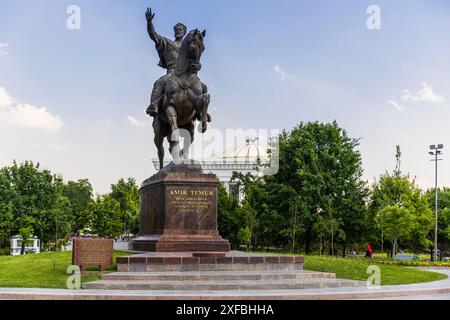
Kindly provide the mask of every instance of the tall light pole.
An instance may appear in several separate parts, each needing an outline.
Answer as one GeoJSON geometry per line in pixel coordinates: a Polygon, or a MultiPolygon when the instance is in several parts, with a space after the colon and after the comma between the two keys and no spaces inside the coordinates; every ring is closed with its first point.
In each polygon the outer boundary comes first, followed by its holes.
{"type": "Polygon", "coordinates": [[[438,156],[442,154],[443,144],[440,144],[436,145],[431,145],[430,148],[432,151],[428,153],[435,158],[434,159],[430,160],[435,162],[435,238],[434,257],[434,261],[437,261],[437,250],[438,250],[437,246],[438,240],[437,242],[438,226],[438,194],[437,179],[437,175],[438,161],[442,160],[443,159],[438,159],[438,156]]]}

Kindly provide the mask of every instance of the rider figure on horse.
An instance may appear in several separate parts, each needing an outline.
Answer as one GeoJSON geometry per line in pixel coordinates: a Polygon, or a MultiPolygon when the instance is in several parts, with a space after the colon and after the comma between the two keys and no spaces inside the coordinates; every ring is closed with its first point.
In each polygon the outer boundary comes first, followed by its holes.
{"type": "Polygon", "coordinates": [[[151,96],[150,104],[146,112],[152,117],[157,117],[160,103],[164,93],[164,85],[171,74],[173,74],[175,67],[176,67],[180,49],[183,39],[187,32],[187,27],[181,23],[177,23],[174,27],[174,34],[175,40],[173,41],[156,33],[153,23],[154,15],[149,7],[146,12],[147,24],[147,30],[150,37],[154,42],[160,59],[159,66],[167,70],[167,74],[163,76],[155,82],[151,96]]]}
{"type": "Polygon", "coordinates": [[[167,137],[170,152],[175,163],[179,159],[188,160],[189,147],[194,140],[194,135],[196,119],[200,122],[198,129],[203,134],[207,129],[207,122],[212,122],[207,110],[210,102],[210,95],[205,84],[201,82],[197,75],[201,68],[200,59],[205,48],[204,41],[206,30],[202,31],[195,29],[187,33],[186,26],[180,23],[174,27],[175,35],[174,42],[156,33],[152,21],[155,16],[150,9],[146,10],[147,29],[150,37],[155,43],[160,60],[159,66],[168,70],[167,74],[156,81],[152,92],[150,105],[146,111],[153,119],[154,141],[157,148],[161,170],[164,163],[164,151],[163,142],[167,137]],[[180,136],[187,133],[183,140],[183,149],[180,149],[180,136]]]}

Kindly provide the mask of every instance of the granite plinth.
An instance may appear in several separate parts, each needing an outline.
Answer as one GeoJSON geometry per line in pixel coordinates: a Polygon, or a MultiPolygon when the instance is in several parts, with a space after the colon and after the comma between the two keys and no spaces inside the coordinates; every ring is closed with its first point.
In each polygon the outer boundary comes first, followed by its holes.
{"type": "Polygon", "coordinates": [[[132,242],[132,249],[137,251],[156,252],[228,252],[230,248],[229,242],[221,237],[218,232],[217,223],[218,190],[219,180],[215,175],[203,173],[200,165],[188,164],[176,165],[172,163],[155,175],[143,182],[139,191],[141,207],[140,226],[139,237],[132,242]]]}

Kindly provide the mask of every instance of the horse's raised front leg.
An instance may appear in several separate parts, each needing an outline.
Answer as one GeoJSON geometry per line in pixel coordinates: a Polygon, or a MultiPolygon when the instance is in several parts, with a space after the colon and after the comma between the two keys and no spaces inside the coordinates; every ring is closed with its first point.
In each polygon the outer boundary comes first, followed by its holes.
{"type": "Polygon", "coordinates": [[[207,129],[208,115],[208,109],[210,102],[210,95],[209,93],[205,93],[203,99],[203,110],[201,115],[202,121],[201,119],[202,124],[202,128],[200,132],[205,133],[207,129]]]}
{"type": "Polygon", "coordinates": [[[207,129],[207,122],[211,121],[210,117],[208,114],[208,109],[210,102],[210,94],[208,93],[208,89],[206,85],[202,82],[202,89],[203,95],[201,111],[201,133],[205,133],[207,129]]]}

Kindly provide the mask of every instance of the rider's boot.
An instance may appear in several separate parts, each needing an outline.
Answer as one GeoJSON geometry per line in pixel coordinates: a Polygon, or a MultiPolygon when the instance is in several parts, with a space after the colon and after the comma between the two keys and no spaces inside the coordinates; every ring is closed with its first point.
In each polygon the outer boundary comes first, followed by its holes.
{"type": "Polygon", "coordinates": [[[151,101],[149,107],[148,107],[146,112],[152,117],[156,117],[158,114],[158,106],[162,95],[162,91],[163,91],[160,85],[159,86],[156,82],[151,95],[151,101]]]}

